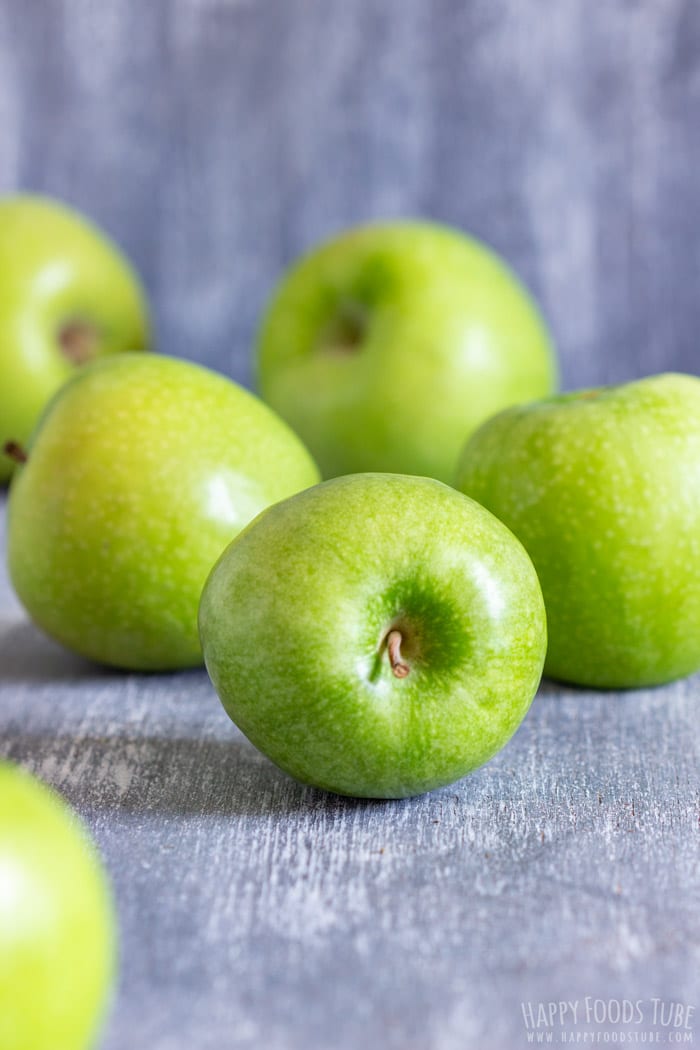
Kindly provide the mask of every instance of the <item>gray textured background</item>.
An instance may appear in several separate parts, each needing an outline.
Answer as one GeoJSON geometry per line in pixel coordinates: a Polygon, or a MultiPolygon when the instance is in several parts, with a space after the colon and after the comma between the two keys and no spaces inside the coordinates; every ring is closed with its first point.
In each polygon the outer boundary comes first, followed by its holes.
{"type": "MultiPolygon", "coordinates": [[[[161,350],[200,359],[245,380],[259,310],[280,270],[300,250],[345,224],[403,214],[431,216],[471,230],[504,253],[541,300],[560,347],[568,386],[675,367],[697,372],[700,319],[700,4],[695,0],[508,0],[6,0],[0,0],[0,190],[35,189],[65,197],[105,226],[136,261],[154,301],[161,350]]],[[[618,695],[559,689],[546,683],[514,742],[487,767],[450,789],[401,803],[352,803],[301,788],[268,765],[229,724],[203,672],[177,676],[118,676],[89,666],[47,642],[27,624],[0,571],[0,752],[22,761],[68,795],[97,836],[115,885],[122,938],[122,978],[104,1044],[106,1050],[357,1050],[514,1050],[527,1045],[520,1001],[578,1000],[580,1036],[584,997],[642,1000],[647,1033],[653,996],[695,1005],[694,1042],[700,1040],[699,677],[664,689],[618,695]]]]}
{"type": "Polygon", "coordinates": [[[566,385],[589,384],[673,367],[698,372],[700,317],[700,3],[690,0],[336,0],[0,0],[0,192],[22,186],[56,194],[84,209],[116,237],[141,269],[155,304],[161,350],[191,356],[248,380],[249,352],[261,306],[284,265],[300,251],[341,226],[384,216],[425,215],[469,229],[505,254],[540,299],[561,350],[566,385]]]}

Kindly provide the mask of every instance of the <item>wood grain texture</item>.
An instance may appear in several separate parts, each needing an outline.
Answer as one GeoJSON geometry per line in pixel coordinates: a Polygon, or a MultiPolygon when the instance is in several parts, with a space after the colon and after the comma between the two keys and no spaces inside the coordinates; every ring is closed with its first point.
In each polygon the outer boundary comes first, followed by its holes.
{"type": "Polygon", "coordinates": [[[355,802],[301,787],[266,762],[228,721],[203,671],[169,676],[121,675],[90,666],[44,639],[25,619],[0,577],[0,753],[25,764],[65,794],[87,820],[104,854],[116,891],[121,932],[122,977],[103,1050],[142,1046],[154,1050],[239,1050],[355,1050],[359,1046],[407,1050],[463,1050],[527,1046],[521,1002],[662,998],[700,1006],[699,677],[662,689],[621,694],[566,690],[546,683],[513,742],[486,767],[452,787],[416,799],[389,803],[355,802]]]}
{"type": "Polygon", "coordinates": [[[84,209],[110,231],[136,261],[154,301],[161,350],[200,359],[246,381],[251,377],[250,352],[261,308],[281,270],[297,253],[340,227],[376,218],[423,214],[472,231],[503,252],[541,300],[560,347],[567,385],[589,385],[671,368],[698,371],[697,333],[700,328],[700,200],[696,186],[700,160],[700,4],[695,0],[626,0],[616,3],[560,0],[543,10],[541,0],[296,0],[262,3],[251,0],[0,0],[0,191],[30,188],[56,194],[84,209]]]}
{"type": "MultiPolygon", "coordinates": [[[[377,218],[423,214],[470,230],[504,253],[542,302],[559,344],[567,385],[586,385],[671,368],[698,371],[700,6],[695,0],[637,0],[604,5],[571,0],[446,0],[151,0],[0,0],[0,192],[28,188],[62,196],[104,225],[135,260],[153,300],[160,350],[194,358],[250,381],[250,351],[261,307],[283,267],[299,252],[342,226],[377,218]]],[[[62,790],[88,821],[103,851],[116,889],[122,940],[121,982],[103,1050],[259,1050],[470,1050],[527,1046],[520,1003],[595,998],[679,1000],[700,1007],[699,679],[624,695],[569,691],[546,684],[513,742],[484,769],[449,789],[407,802],[373,804],[341,800],[299,787],[260,757],[227,720],[204,674],[141,677],[106,673],[59,650],[28,625],[0,573],[0,749],[62,790]]]]}

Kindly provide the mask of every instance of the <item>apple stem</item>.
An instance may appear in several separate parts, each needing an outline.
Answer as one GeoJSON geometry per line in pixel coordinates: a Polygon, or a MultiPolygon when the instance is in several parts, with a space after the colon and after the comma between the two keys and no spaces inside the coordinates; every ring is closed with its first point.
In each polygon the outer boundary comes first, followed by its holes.
{"type": "Polygon", "coordinates": [[[16,463],[21,465],[26,463],[28,459],[27,453],[19,443],[14,441],[7,441],[3,447],[3,453],[13,460],[16,463]]]}
{"type": "Polygon", "coordinates": [[[387,649],[392,670],[395,677],[400,678],[406,678],[410,672],[410,667],[401,659],[401,645],[403,640],[401,632],[395,629],[390,631],[387,637],[387,649]]]}
{"type": "Polygon", "coordinates": [[[66,322],[58,332],[57,337],[61,351],[71,364],[79,366],[93,359],[96,355],[99,342],[99,333],[95,326],[89,322],[79,319],[74,319],[66,322]]]}

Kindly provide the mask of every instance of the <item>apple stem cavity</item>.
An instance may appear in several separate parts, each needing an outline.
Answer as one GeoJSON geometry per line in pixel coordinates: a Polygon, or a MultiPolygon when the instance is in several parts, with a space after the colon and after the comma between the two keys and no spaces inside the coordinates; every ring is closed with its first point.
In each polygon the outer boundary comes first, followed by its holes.
{"type": "Polygon", "coordinates": [[[392,671],[395,677],[402,679],[408,676],[410,672],[410,668],[403,660],[401,654],[401,646],[403,639],[401,632],[396,629],[392,629],[389,633],[386,640],[387,650],[392,671]]]}
{"type": "Polygon", "coordinates": [[[58,332],[57,338],[61,351],[71,364],[78,366],[85,364],[96,356],[100,340],[100,333],[94,324],[81,319],[71,319],[63,324],[58,332]]]}
{"type": "Polygon", "coordinates": [[[28,456],[24,448],[17,441],[7,441],[3,447],[3,453],[19,465],[25,464],[28,460],[28,456]]]}
{"type": "Polygon", "coordinates": [[[366,334],[367,324],[367,317],[365,309],[360,304],[346,302],[342,305],[322,334],[321,344],[325,352],[343,355],[356,353],[360,350],[366,334]]]}

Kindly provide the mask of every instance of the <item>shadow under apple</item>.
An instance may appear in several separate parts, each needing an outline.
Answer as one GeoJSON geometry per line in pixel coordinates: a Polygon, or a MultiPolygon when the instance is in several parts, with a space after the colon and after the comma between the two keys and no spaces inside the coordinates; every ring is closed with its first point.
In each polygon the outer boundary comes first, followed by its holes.
{"type": "Polygon", "coordinates": [[[344,798],[300,784],[273,765],[236,730],[227,740],[189,737],[168,738],[155,735],[84,735],[17,732],[0,745],[1,756],[22,764],[59,791],[79,811],[89,818],[90,812],[120,811],[141,814],[247,817],[289,816],[314,809],[343,811],[374,804],[372,800],[344,798]]]}
{"type": "Polygon", "coordinates": [[[63,682],[114,675],[118,672],[89,661],[54,642],[37,629],[28,619],[15,617],[11,619],[0,619],[0,678],[3,682],[35,684],[54,681],[63,682]]]}

